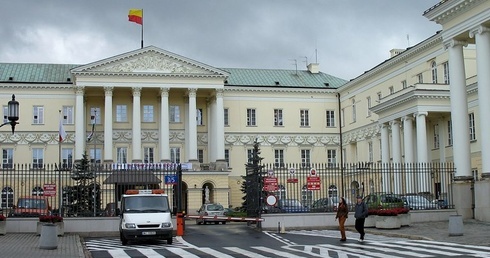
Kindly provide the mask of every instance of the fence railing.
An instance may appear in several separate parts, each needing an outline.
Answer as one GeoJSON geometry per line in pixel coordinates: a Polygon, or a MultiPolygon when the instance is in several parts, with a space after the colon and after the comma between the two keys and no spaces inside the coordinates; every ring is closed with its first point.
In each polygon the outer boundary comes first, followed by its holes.
{"type": "Polygon", "coordinates": [[[370,207],[385,207],[390,205],[399,206],[398,200],[403,199],[405,207],[415,209],[429,209],[453,207],[453,198],[451,189],[454,173],[454,167],[452,163],[404,163],[400,164],[390,163],[385,164],[369,163],[336,164],[313,164],[306,166],[299,164],[285,164],[279,167],[275,164],[266,164],[262,173],[265,195],[274,195],[278,201],[275,206],[263,205],[263,212],[278,212],[333,211],[338,197],[345,197],[348,203],[354,204],[358,195],[371,197],[366,199],[370,207]],[[299,203],[301,207],[296,209],[291,207],[299,203]],[[411,204],[416,201],[424,204],[411,204]],[[389,196],[395,196],[396,202],[389,196]],[[405,196],[422,196],[420,197],[407,197],[405,196]]]}
{"type": "Polygon", "coordinates": [[[1,212],[4,216],[35,217],[42,215],[48,211],[53,214],[58,214],[65,217],[85,216],[115,216],[116,203],[127,189],[164,189],[169,196],[171,205],[175,206],[174,184],[167,181],[174,182],[177,168],[176,164],[134,164],[128,165],[108,164],[92,166],[86,171],[75,171],[76,169],[63,167],[59,170],[57,164],[45,164],[41,167],[28,164],[14,164],[8,168],[0,169],[0,182],[1,198],[0,202],[1,212]]]}

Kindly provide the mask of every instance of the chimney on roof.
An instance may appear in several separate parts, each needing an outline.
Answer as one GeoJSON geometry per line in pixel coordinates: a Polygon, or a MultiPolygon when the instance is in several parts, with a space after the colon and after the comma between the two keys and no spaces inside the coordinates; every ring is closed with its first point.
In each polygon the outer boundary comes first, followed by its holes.
{"type": "Polygon", "coordinates": [[[395,56],[403,52],[404,51],[406,50],[403,49],[394,49],[390,50],[390,58],[395,56]]]}
{"type": "Polygon", "coordinates": [[[307,68],[310,73],[315,74],[319,73],[319,64],[317,63],[312,63],[308,64],[307,68]]]}

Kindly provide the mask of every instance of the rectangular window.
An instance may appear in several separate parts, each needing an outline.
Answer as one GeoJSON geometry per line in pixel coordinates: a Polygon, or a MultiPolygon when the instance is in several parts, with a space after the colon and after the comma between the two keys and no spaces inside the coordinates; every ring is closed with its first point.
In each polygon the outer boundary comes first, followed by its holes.
{"type": "Polygon", "coordinates": [[[377,93],[377,98],[378,102],[380,102],[382,98],[382,93],[380,92],[377,93]]]}
{"type": "Polygon", "coordinates": [[[256,110],[254,109],[247,109],[247,126],[256,126],[256,110]]]}
{"type": "Polygon", "coordinates": [[[370,95],[368,98],[367,96],[367,117],[370,117],[371,116],[371,112],[370,108],[372,107],[371,99],[370,95]]]}
{"type": "Polygon", "coordinates": [[[301,152],[301,163],[302,167],[310,167],[311,160],[310,151],[309,149],[302,149],[301,152]]]}
{"type": "Polygon", "coordinates": [[[128,121],[127,112],[127,106],[125,105],[116,105],[116,122],[126,122],[128,121]]]}
{"type": "Polygon", "coordinates": [[[170,147],[170,152],[171,156],[170,158],[172,163],[180,163],[180,148],[176,147],[172,147],[171,149],[170,147]]]}
{"type": "Polygon", "coordinates": [[[42,106],[33,106],[33,124],[44,124],[44,107],[42,106]]]}
{"type": "Polygon", "coordinates": [[[144,147],[144,163],[154,163],[154,148],[150,147],[144,147]]]}
{"type": "Polygon", "coordinates": [[[390,95],[394,94],[394,88],[395,87],[391,86],[390,85],[389,90],[390,95]]]}
{"type": "Polygon", "coordinates": [[[281,109],[274,109],[274,126],[283,126],[283,110],[281,109]]]}
{"type": "Polygon", "coordinates": [[[300,111],[300,126],[307,127],[305,126],[309,126],[309,110],[303,109],[301,110],[300,111]]]}
{"type": "Polygon", "coordinates": [[[476,140],[476,130],[475,126],[474,113],[470,113],[469,116],[469,125],[470,135],[470,139],[471,141],[476,140]]]}
{"type": "Polygon", "coordinates": [[[356,121],[356,104],[355,99],[352,99],[352,122],[355,123],[356,121]]]}
{"type": "Polygon", "coordinates": [[[368,142],[368,158],[369,162],[373,162],[373,144],[372,142],[368,142]]]}
{"type": "Polygon", "coordinates": [[[13,149],[11,148],[5,148],[2,150],[3,152],[2,158],[3,156],[2,168],[13,168],[13,149]]]}
{"type": "Polygon", "coordinates": [[[90,160],[92,164],[100,164],[101,162],[102,152],[100,148],[96,148],[96,149],[91,148],[90,151],[90,160]]]}
{"type": "Polygon", "coordinates": [[[449,120],[447,126],[448,124],[448,146],[452,146],[453,142],[452,133],[452,125],[451,120],[449,120]]]}
{"type": "Polygon", "coordinates": [[[443,64],[444,74],[444,83],[446,84],[450,84],[449,71],[449,64],[450,63],[446,62],[443,64]]]}
{"type": "Polygon", "coordinates": [[[327,163],[329,168],[337,167],[336,166],[337,162],[336,157],[336,150],[334,149],[328,149],[327,152],[327,163]]]}
{"type": "Polygon", "coordinates": [[[203,125],[203,109],[196,109],[196,124],[199,125],[203,125]]]}
{"type": "Polygon", "coordinates": [[[143,122],[154,122],[154,109],[153,105],[144,105],[143,108],[143,122]]]}
{"type": "Polygon", "coordinates": [[[74,124],[74,107],[72,106],[63,106],[62,109],[63,120],[63,124],[74,124]]]}
{"type": "Polygon", "coordinates": [[[44,150],[41,148],[33,148],[32,151],[32,167],[35,168],[43,168],[44,156],[44,150]]]}
{"type": "Polygon", "coordinates": [[[3,123],[9,122],[8,117],[8,107],[9,106],[5,105],[3,107],[3,123]]]}
{"type": "Polygon", "coordinates": [[[434,60],[431,64],[431,68],[432,82],[433,84],[437,84],[438,80],[437,79],[437,65],[435,61],[434,60]]]}
{"type": "Polygon", "coordinates": [[[225,160],[227,163],[228,168],[230,165],[230,151],[229,149],[225,149],[225,154],[224,152],[225,156],[225,160]]]}
{"type": "Polygon", "coordinates": [[[90,116],[91,124],[93,124],[95,118],[95,124],[101,124],[101,112],[99,107],[94,107],[90,108],[90,116]]]}
{"type": "Polygon", "coordinates": [[[178,106],[170,106],[169,110],[170,114],[170,122],[177,123],[181,122],[180,119],[180,107],[178,106]]]}
{"type": "Polygon", "coordinates": [[[247,149],[247,163],[252,163],[253,159],[253,149],[247,149]]]}
{"type": "Polygon", "coordinates": [[[275,149],[277,150],[274,150],[275,155],[274,166],[277,167],[284,167],[284,150],[280,149],[275,149]]]}
{"type": "Polygon", "coordinates": [[[341,110],[341,126],[344,127],[345,125],[345,110],[343,107],[341,110]]]}
{"type": "Polygon", "coordinates": [[[434,146],[433,144],[434,149],[438,149],[440,147],[439,142],[439,128],[438,124],[437,124],[433,126],[434,133],[433,134],[434,142],[434,146]]]}
{"type": "Polygon", "coordinates": [[[198,160],[200,163],[204,163],[204,150],[202,149],[198,149],[197,152],[198,156],[198,160]]]}
{"type": "Polygon", "coordinates": [[[423,74],[421,73],[417,75],[418,84],[419,83],[423,83],[423,74]]]}
{"type": "Polygon", "coordinates": [[[326,126],[329,127],[335,127],[335,114],[334,110],[327,110],[326,113],[326,126]]]}
{"type": "Polygon", "coordinates": [[[62,164],[61,168],[64,169],[71,169],[73,164],[73,149],[69,148],[63,148],[62,151],[62,164]]]}
{"type": "Polygon", "coordinates": [[[403,89],[407,88],[407,82],[408,81],[404,80],[401,82],[402,88],[403,89]]]}
{"type": "Polygon", "coordinates": [[[226,108],[224,110],[224,126],[229,126],[229,110],[230,109],[226,108]]]}
{"type": "Polygon", "coordinates": [[[117,157],[116,158],[116,163],[122,164],[126,164],[127,162],[127,148],[125,147],[120,147],[116,148],[117,157]]]}

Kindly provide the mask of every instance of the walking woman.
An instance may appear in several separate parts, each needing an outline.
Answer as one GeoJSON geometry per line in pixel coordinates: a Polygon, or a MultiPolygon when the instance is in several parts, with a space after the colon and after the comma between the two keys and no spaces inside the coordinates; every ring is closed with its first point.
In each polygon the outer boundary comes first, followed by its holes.
{"type": "Polygon", "coordinates": [[[345,222],[348,217],[348,214],[349,210],[345,200],[344,197],[341,197],[338,205],[336,217],[336,221],[338,218],[339,222],[339,227],[341,235],[341,237],[340,241],[344,242],[345,240],[346,242],[345,226],[345,222]]]}

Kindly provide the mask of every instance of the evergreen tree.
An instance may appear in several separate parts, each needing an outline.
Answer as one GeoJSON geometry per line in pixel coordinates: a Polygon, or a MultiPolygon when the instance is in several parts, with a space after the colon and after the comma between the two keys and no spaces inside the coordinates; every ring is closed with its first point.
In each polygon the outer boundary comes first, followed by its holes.
{"type": "Polygon", "coordinates": [[[95,208],[97,214],[100,210],[100,187],[94,180],[96,176],[95,171],[91,165],[86,153],[84,153],[81,159],[74,164],[74,169],[72,172],[71,178],[76,181],[77,181],[76,185],[71,187],[71,192],[73,196],[71,199],[71,204],[74,214],[78,216],[93,216],[95,208]]]}
{"type": "Polygon", "coordinates": [[[259,143],[255,141],[252,155],[249,159],[247,164],[245,164],[246,168],[246,175],[241,177],[244,179],[240,190],[244,193],[242,205],[242,210],[247,212],[247,216],[252,217],[258,217],[263,203],[264,195],[262,190],[263,186],[262,177],[262,171],[265,166],[261,165],[262,157],[260,157],[260,152],[259,143]]]}

